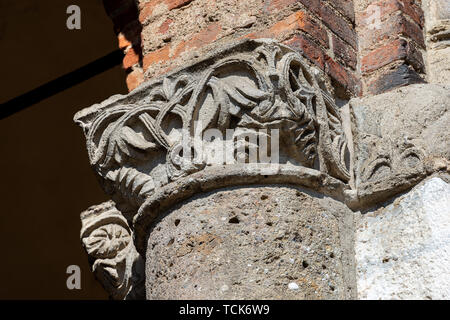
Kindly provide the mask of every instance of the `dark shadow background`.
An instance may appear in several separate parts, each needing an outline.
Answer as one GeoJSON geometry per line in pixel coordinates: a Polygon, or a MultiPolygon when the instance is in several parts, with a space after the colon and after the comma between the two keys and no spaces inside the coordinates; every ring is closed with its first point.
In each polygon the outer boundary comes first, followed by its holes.
{"type": "MultiPolygon", "coordinates": [[[[103,100],[114,94],[126,93],[125,72],[118,66],[0,121],[0,164],[1,174],[0,197],[1,201],[0,212],[1,276],[0,299],[106,299],[107,295],[90,271],[86,256],[81,246],[79,235],[81,225],[78,214],[90,206],[107,200],[89,166],[82,131],[73,122],[73,116],[78,110],[103,100]],[[81,266],[81,290],[68,290],[66,286],[66,268],[70,265],[81,266]]],[[[102,57],[117,49],[117,43],[112,24],[105,11],[101,0],[0,0],[0,26],[1,78],[0,103],[3,103],[102,57]],[[66,8],[73,3],[81,7],[81,30],[67,30],[66,25],[66,8]]]]}

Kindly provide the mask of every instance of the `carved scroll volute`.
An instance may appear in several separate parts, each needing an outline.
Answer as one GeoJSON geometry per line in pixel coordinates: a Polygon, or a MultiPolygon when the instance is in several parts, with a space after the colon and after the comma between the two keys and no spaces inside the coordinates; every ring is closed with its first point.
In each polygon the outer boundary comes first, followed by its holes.
{"type": "Polygon", "coordinates": [[[350,153],[346,136],[343,128],[341,115],[339,110],[334,101],[327,93],[323,92],[321,106],[319,116],[322,128],[320,139],[320,154],[327,169],[327,173],[347,183],[350,179],[350,153]]]}
{"type": "Polygon", "coordinates": [[[269,68],[268,74],[272,83],[274,78],[278,79],[278,86],[277,91],[283,93],[285,103],[292,112],[296,123],[294,144],[302,156],[302,164],[311,167],[317,168],[324,172],[345,182],[349,181],[350,177],[349,166],[349,151],[347,147],[347,138],[343,129],[342,120],[339,109],[325,87],[320,85],[323,81],[324,75],[307,63],[305,59],[298,54],[293,52],[282,54],[277,50],[273,50],[275,53],[269,61],[275,61],[276,67],[269,68]],[[318,155],[318,165],[313,163],[318,155]]]}
{"type": "Polygon", "coordinates": [[[81,235],[82,244],[87,253],[94,273],[105,289],[113,299],[141,299],[145,296],[143,283],[144,277],[143,260],[136,250],[133,243],[132,237],[132,233],[123,215],[115,208],[114,203],[110,201],[101,205],[90,208],[81,215],[82,224],[81,235]]]}
{"type": "Polygon", "coordinates": [[[305,106],[307,111],[311,116],[318,132],[318,148],[319,164],[320,170],[345,182],[349,181],[350,177],[349,166],[349,151],[347,147],[347,138],[343,129],[342,120],[340,111],[331,95],[323,84],[324,75],[314,68],[309,66],[304,58],[296,53],[291,53],[286,55],[282,64],[286,71],[283,72],[285,79],[282,87],[291,88],[288,98],[295,97],[305,106]]]}

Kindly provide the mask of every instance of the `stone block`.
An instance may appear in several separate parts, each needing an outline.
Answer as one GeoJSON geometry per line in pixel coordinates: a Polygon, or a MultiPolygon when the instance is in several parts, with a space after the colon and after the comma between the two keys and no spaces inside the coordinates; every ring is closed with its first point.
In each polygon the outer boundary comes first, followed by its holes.
{"type": "Polygon", "coordinates": [[[409,192],[396,199],[388,205],[363,216],[356,233],[356,250],[358,299],[450,299],[450,184],[438,177],[434,177],[419,185],[409,192]]]}
{"type": "Polygon", "coordinates": [[[386,200],[390,197],[411,187],[432,172],[449,170],[450,151],[448,145],[450,134],[448,127],[450,120],[450,93],[448,85],[415,84],[375,96],[353,99],[350,103],[351,107],[355,153],[354,163],[355,169],[355,180],[360,203],[386,200]]]}

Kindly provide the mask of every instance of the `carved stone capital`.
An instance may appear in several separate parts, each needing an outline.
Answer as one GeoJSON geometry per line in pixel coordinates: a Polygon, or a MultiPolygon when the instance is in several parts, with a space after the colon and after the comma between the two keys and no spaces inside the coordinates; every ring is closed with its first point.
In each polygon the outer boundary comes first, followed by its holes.
{"type": "MultiPolygon", "coordinates": [[[[134,251],[131,235],[133,229],[136,248],[144,257],[147,242],[145,238],[151,225],[164,209],[197,193],[235,185],[254,184],[290,184],[307,187],[341,200],[350,188],[350,156],[339,110],[330,92],[326,78],[320,71],[313,67],[297,52],[273,40],[245,40],[215,52],[201,61],[181,69],[176,70],[143,85],[126,96],[114,96],[102,103],[80,111],[74,119],[83,129],[86,137],[90,163],[99,177],[106,192],[114,200],[117,210],[112,206],[98,215],[114,216],[118,224],[88,228],[84,222],[82,237],[90,257],[95,257],[94,270],[100,268],[102,276],[107,273],[112,287],[120,291],[119,297],[125,296],[130,283],[110,266],[126,260],[121,255],[122,250],[134,251]],[[268,173],[246,163],[252,148],[259,150],[270,144],[269,152],[274,153],[273,141],[278,142],[276,169],[268,173]],[[204,138],[209,129],[223,136],[221,143],[230,146],[232,158],[223,163],[207,161],[216,140],[204,138]],[[193,155],[186,157],[183,148],[187,144],[193,155]],[[199,136],[202,140],[201,150],[195,145],[199,136]],[[109,240],[97,249],[101,237],[109,240]],[[247,140],[239,140],[240,135],[247,136],[247,140]],[[226,136],[230,128],[234,134],[226,136]]],[[[98,209],[90,209],[83,220],[90,219],[98,209]]]]}

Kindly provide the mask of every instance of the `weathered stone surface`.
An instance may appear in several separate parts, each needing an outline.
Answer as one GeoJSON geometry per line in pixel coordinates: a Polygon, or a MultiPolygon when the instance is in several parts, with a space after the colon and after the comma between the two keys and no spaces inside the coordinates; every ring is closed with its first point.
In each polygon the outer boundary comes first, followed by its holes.
{"type": "Polygon", "coordinates": [[[427,53],[428,69],[428,77],[429,82],[446,84],[450,83],[450,0],[424,0],[423,6],[426,17],[427,53]]]}
{"type": "Polygon", "coordinates": [[[361,219],[356,235],[356,249],[358,299],[450,299],[450,184],[436,177],[430,179],[419,185],[387,206],[365,215],[361,219]]]}
{"type": "Polygon", "coordinates": [[[359,99],[354,99],[350,102],[351,107],[353,131],[355,148],[354,152],[355,180],[360,203],[383,201],[412,186],[428,174],[434,171],[444,171],[449,170],[450,151],[448,143],[450,139],[450,133],[448,129],[450,122],[450,87],[442,85],[416,84],[387,93],[376,96],[359,99]]]}
{"type": "Polygon", "coordinates": [[[162,213],[173,208],[176,204],[186,200],[198,194],[232,186],[259,185],[275,184],[280,185],[285,184],[304,187],[310,190],[313,190],[321,194],[343,202],[347,193],[351,193],[350,187],[342,182],[316,170],[302,167],[286,166],[280,166],[277,174],[271,175],[264,175],[257,171],[250,169],[244,165],[226,165],[224,166],[215,166],[190,175],[184,179],[180,179],[161,188],[149,197],[140,208],[137,215],[133,218],[135,244],[138,251],[143,257],[148,249],[146,240],[151,226],[162,213]]]}
{"type": "Polygon", "coordinates": [[[428,64],[430,72],[428,78],[429,82],[446,84],[450,83],[450,40],[449,43],[442,47],[431,50],[428,51],[428,64]]]}
{"type": "Polygon", "coordinates": [[[450,24],[450,1],[446,0],[424,0],[424,9],[426,17],[427,31],[428,33],[433,34],[437,32],[442,31],[447,28],[450,24]]]}
{"type": "Polygon", "coordinates": [[[146,285],[147,299],[344,299],[355,298],[353,252],[353,214],[344,204],[312,192],[287,186],[271,186],[229,188],[199,195],[177,206],[164,215],[153,225],[149,235],[146,260],[146,285]]]}

